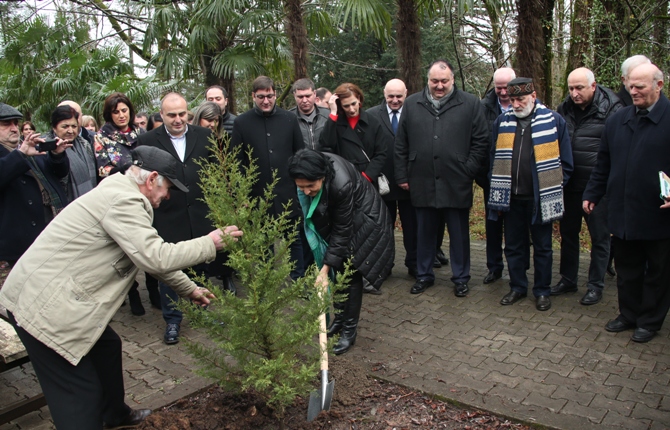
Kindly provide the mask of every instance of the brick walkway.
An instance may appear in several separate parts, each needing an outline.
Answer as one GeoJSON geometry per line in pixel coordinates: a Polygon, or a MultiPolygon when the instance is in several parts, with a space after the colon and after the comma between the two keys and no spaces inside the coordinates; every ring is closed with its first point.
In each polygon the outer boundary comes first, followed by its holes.
{"type": "MultiPolygon", "coordinates": [[[[348,353],[370,364],[375,375],[409,387],[525,421],[562,429],[668,429],[670,425],[670,339],[667,325],[649,344],[637,344],[629,340],[631,332],[607,333],[602,327],[618,313],[614,280],[608,277],[603,301],[589,308],[577,303],[584,291],[552,298],[552,308],[546,312],[536,312],[532,297],[505,308],[497,303],[508,290],[507,277],[490,285],[480,283],[486,272],[483,242],[472,242],[472,271],[471,292],[465,300],[454,297],[450,281],[450,267],[436,269],[437,285],[418,296],[408,294],[413,281],[404,271],[402,245],[398,242],[395,274],[384,283],[382,296],[365,295],[357,345],[348,353]]],[[[180,345],[166,347],[161,340],[164,326],[159,311],[147,307],[147,315],[133,318],[127,306],[120,309],[112,324],[124,340],[124,363],[128,402],[133,406],[157,408],[206,386],[209,382],[191,373],[192,362],[180,345]]],[[[39,389],[30,365],[0,375],[0,407],[33,394],[39,389]]],[[[52,429],[48,409],[44,408],[3,426],[0,429],[52,429]]],[[[588,256],[582,255],[580,281],[585,282],[588,256]]],[[[199,336],[185,324],[182,331],[184,336],[199,336]]],[[[556,258],[553,280],[558,281],[556,258]]],[[[147,304],[146,291],[141,289],[147,304]]]]}

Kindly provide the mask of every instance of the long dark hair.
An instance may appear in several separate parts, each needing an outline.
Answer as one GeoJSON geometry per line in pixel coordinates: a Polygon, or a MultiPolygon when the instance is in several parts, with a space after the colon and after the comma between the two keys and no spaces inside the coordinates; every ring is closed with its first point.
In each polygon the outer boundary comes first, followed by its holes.
{"type": "Polygon", "coordinates": [[[112,119],[112,113],[117,107],[118,103],[124,103],[129,109],[129,126],[133,128],[136,114],[132,103],[128,97],[124,93],[116,92],[111,94],[105,99],[103,107],[103,117],[106,122],[110,123],[115,126],[112,119]]]}
{"type": "Polygon", "coordinates": [[[301,149],[293,156],[289,158],[288,172],[291,179],[305,179],[309,181],[315,181],[324,178],[329,181],[334,175],[334,169],[330,160],[327,156],[320,152],[310,149],[301,149]]]}

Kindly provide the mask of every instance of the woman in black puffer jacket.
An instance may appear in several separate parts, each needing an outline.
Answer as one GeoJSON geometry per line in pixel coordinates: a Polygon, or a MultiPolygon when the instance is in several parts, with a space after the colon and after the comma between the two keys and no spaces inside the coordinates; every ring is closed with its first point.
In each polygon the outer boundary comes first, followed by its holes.
{"type": "Polygon", "coordinates": [[[322,153],[307,148],[297,152],[289,161],[289,175],[296,183],[305,221],[305,230],[317,264],[321,268],[319,280],[326,281],[330,271],[341,272],[346,261],[353,256],[352,263],[355,270],[348,289],[346,301],[335,305],[340,310],[328,332],[329,337],[341,332],[340,339],[334,348],[335,354],[341,354],[349,350],[355,342],[362,299],[363,278],[378,289],[386,277],[390,274],[394,259],[394,240],[391,222],[387,207],[370,182],[364,179],[353,165],[337,155],[322,153]]]}

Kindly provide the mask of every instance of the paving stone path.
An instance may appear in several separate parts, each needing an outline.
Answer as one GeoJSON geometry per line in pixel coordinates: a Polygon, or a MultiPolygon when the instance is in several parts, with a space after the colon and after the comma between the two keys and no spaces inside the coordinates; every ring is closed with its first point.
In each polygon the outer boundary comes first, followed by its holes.
{"type": "MultiPolygon", "coordinates": [[[[451,284],[449,267],[436,269],[437,284],[419,296],[408,294],[413,281],[404,270],[402,245],[397,234],[397,258],[393,275],[385,282],[380,296],[365,295],[356,346],[348,353],[368,363],[374,375],[406,386],[524,421],[562,429],[670,429],[670,331],[667,324],[651,342],[641,345],[630,341],[631,332],[612,334],[604,331],[605,322],[617,315],[615,279],[607,277],[603,302],[589,307],[580,305],[579,300],[584,292],[588,255],[581,256],[580,292],[552,298],[552,308],[544,313],[536,311],[532,297],[511,306],[500,306],[499,299],[509,291],[507,276],[488,286],[481,282],[486,273],[484,242],[472,242],[472,278],[468,298],[455,298],[451,284]]],[[[207,386],[210,382],[191,373],[193,362],[181,345],[167,346],[162,343],[163,322],[159,311],[147,307],[147,316],[133,317],[127,306],[120,309],[112,324],[124,341],[124,363],[127,398],[130,406],[158,408],[207,386]]],[[[34,394],[40,389],[30,365],[0,374],[0,407],[34,394]]],[[[4,425],[0,429],[53,429],[47,407],[4,425]]],[[[192,338],[201,336],[185,324],[181,333],[192,338]]],[[[558,263],[555,258],[553,280],[558,281],[558,263]]],[[[141,287],[144,302],[148,303],[146,291],[141,287]]]]}

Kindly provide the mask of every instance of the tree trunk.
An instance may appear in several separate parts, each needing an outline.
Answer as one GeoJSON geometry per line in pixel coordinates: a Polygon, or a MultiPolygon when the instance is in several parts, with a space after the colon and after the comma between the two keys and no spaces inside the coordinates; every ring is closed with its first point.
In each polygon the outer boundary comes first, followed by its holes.
{"type": "Polygon", "coordinates": [[[212,51],[207,51],[201,55],[201,65],[205,80],[205,88],[209,87],[213,85],[219,85],[226,89],[229,96],[228,101],[227,110],[232,113],[236,113],[236,106],[234,94],[235,86],[235,77],[233,73],[231,76],[218,76],[213,73],[212,62],[217,53],[221,52],[230,47],[232,43],[228,41],[224,34],[220,34],[220,40],[218,48],[216,52],[212,51]]]}
{"type": "Polygon", "coordinates": [[[575,69],[579,67],[589,67],[593,64],[589,54],[589,35],[591,34],[590,13],[593,4],[593,0],[575,0],[571,26],[570,44],[567,59],[567,64],[564,76],[563,84],[564,92],[565,93],[567,78],[569,74],[575,69]]]}
{"type": "Polygon", "coordinates": [[[668,18],[669,20],[668,11],[670,4],[670,0],[660,0],[660,4],[656,18],[653,24],[653,37],[654,43],[652,51],[652,62],[655,64],[665,73],[669,73],[668,67],[670,67],[670,60],[668,52],[668,18]]]}
{"type": "Polygon", "coordinates": [[[405,83],[408,90],[408,94],[412,94],[421,90],[424,85],[421,72],[421,33],[415,0],[398,0],[397,29],[398,63],[401,73],[401,78],[405,83]]]}
{"type": "Polygon", "coordinates": [[[495,69],[503,67],[505,62],[506,58],[502,41],[502,35],[500,25],[500,18],[497,10],[492,0],[484,0],[484,5],[488,15],[491,28],[491,41],[490,50],[495,62],[495,69]]]}
{"type": "Polygon", "coordinates": [[[594,56],[593,70],[599,83],[615,90],[620,87],[620,68],[623,61],[632,54],[630,44],[625,40],[629,23],[627,10],[624,3],[618,0],[599,0],[605,12],[604,17],[600,17],[595,23],[593,48],[594,56]]]}
{"type": "Polygon", "coordinates": [[[550,46],[553,26],[552,21],[554,0],[517,0],[518,18],[517,56],[518,76],[523,77],[528,77],[533,79],[538,98],[544,103],[550,103],[552,94],[551,87],[551,51],[550,46]]]}
{"type": "Polygon", "coordinates": [[[294,80],[307,77],[307,62],[308,49],[307,32],[303,17],[303,9],[300,0],[284,0],[284,7],[286,18],[286,29],[291,47],[294,64],[294,80]]]}

